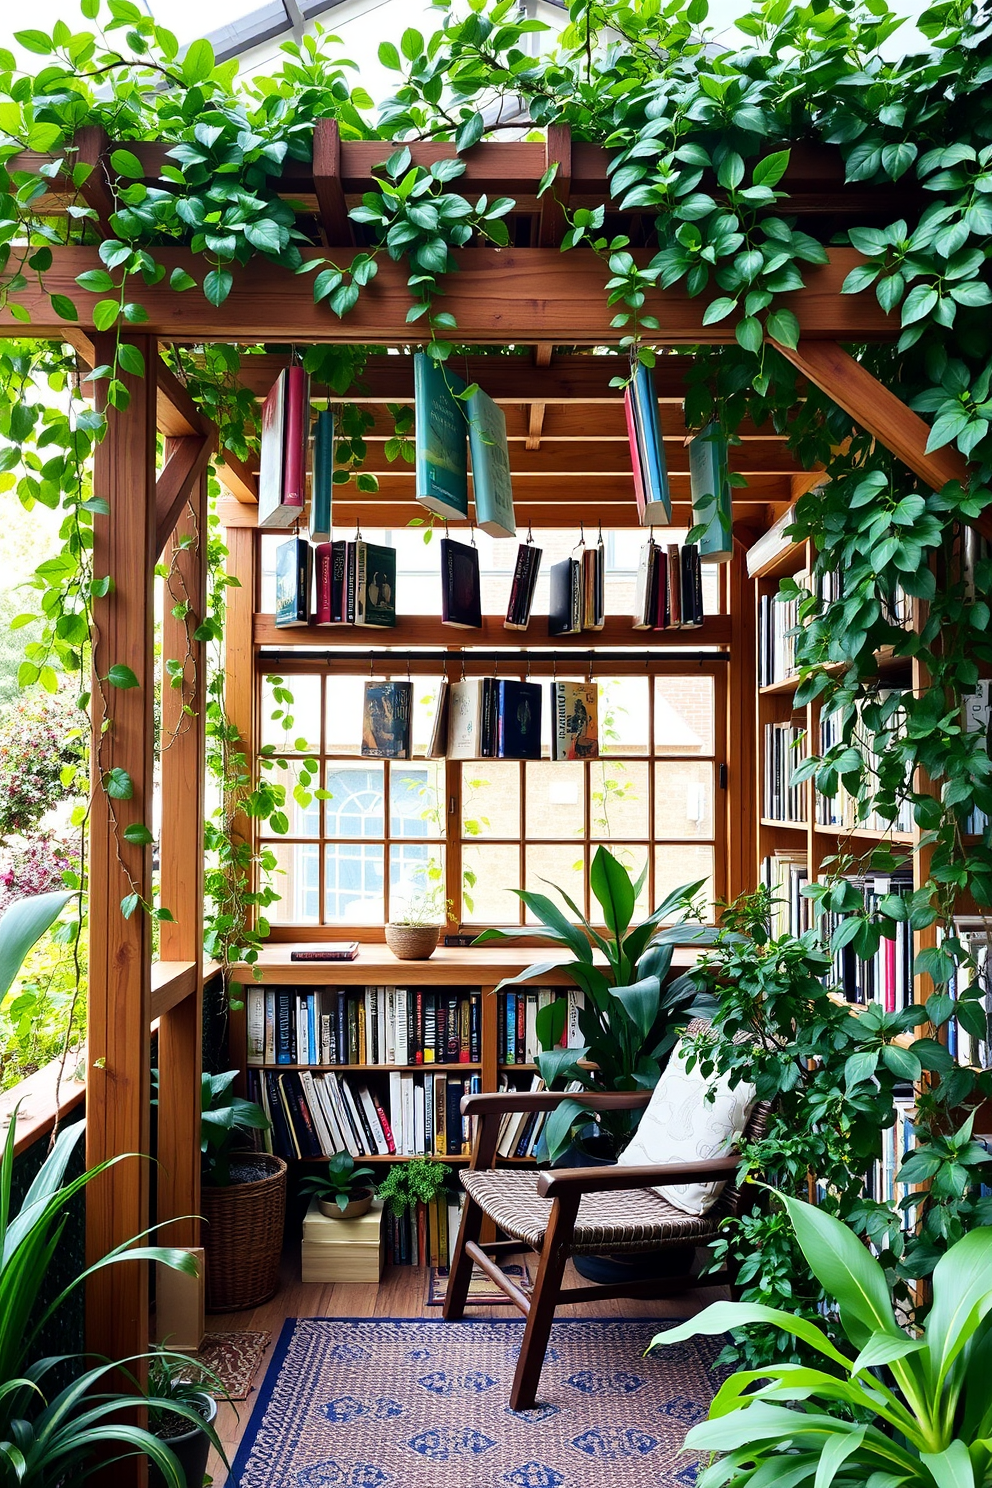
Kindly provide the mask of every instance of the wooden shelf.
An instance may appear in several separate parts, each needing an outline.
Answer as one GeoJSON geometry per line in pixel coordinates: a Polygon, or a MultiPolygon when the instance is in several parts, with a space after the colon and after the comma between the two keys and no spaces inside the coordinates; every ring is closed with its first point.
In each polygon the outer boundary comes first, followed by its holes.
{"type": "Polygon", "coordinates": [[[841,838],[851,838],[876,842],[888,841],[896,845],[912,845],[915,840],[915,834],[910,832],[861,828],[852,828],[814,823],[814,830],[817,834],[841,838]]]}
{"type": "Polygon", "coordinates": [[[517,1071],[536,1072],[537,1068],[536,1064],[532,1062],[523,1062],[519,1063],[500,1063],[498,1066],[498,1073],[508,1073],[517,1071]]]}
{"type": "MultiPolygon", "coordinates": [[[[911,657],[896,655],[891,646],[885,646],[875,653],[875,661],[878,671],[878,680],[882,680],[889,674],[904,669],[908,672],[911,664],[911,657]]],[[[786,694],[795,691],[802,679],[798,672],[776,682],[759,686],[758,691],[760,696],[770,696],[786,694]]],[[[828,663],[821,669],[829,675],[838,676],[846,669],[842,663],[828,663]]]]}
{"type": "MultiPolygon", "coordinates": [[[[520,947],[492,945],[477,947],[439,947],[427,961],[406,961],[396,958],[384,943],[362,943],[355,961],[323,963],[290,961],[290,951],[320,944],[316,939],[265,947],[260,951],[256,969],[260,974],[256,979],[252,967],[240,962],[231,968],[232,980],[249,987],[253,985],[341,986],[372,985],[399,987],[426,986],[431,987],[454,986],[472,989],[491,987],[539,962],[556,961],[569,965],[573,958],[565,951],[557,952],[553,946],[520,947]]],[[[692,967],[698,959],[699,947],[676,946],[673,956],[673,967],[682,970],[692,967]]],[[[564,968],[543,974],[541,986],[574,986],[564,968]]],[[[594,952],[594,964],[606,968],[606,960],[598,950],[594,952]]]]}
{"type": "Polygon", "coordinates": [[[427,1073],[458,1072],[479,1072],[482,1067],[480,1063],[430,1063],[416,1064],[272,1064],[248,1064],[246,1068],[278,1073],[297,1071],[356,1073],[394,1072],[427,1073]]]}
{"type": "Polygon", "coordinates": [[[805,832],[808,830],[806,822],[783,820],[762,817],[759,824],[763,827],[805,832]]]}
{"type": "MultiPolygon", "coordinates": [[[[414,1157],[397,1154],[363,1154],[355,1158],[356,1164],[364,1164],[368,1162],[409,1162],[427,1157],[433,1160],[449,1164],[469,1163],[470,1159],[468,1155],[453,1156],[429,1154],[418,1154],[414,1157]]],[[[329,1160],[326,1156],[282,1159],[286,1161],[308,1164],[321,1163],[326,1164],[329,1160]]]]}
{"type": "MultiPolygon", "coordinates": [[[[432,646],[440,648],[505,647],[514,652],[535,647],[564,651],[588,652],[590,648],[630,647],[634,650],[675,648],[695,650],[703,646],[729,646],[731,639],[731,617],[727,615],[707,615],[699,628],[658,631],[634,630],[630,617],[608,616],[602,631],[550,637],[546,615],[534,616],[526,632],[505,629],[502,616],[484,616],[481,628],[469,630],[443,625],[438,615],[400,615],[394,628],[344,625],[277,628],[272,614],[256,613],[253,618],[254,647],[285,649],[318,647],[329,650],[372,647],[378,650],[432,646]]],[[[405,668],[406,662],[401,656],[396,662],[405,668]]]]}

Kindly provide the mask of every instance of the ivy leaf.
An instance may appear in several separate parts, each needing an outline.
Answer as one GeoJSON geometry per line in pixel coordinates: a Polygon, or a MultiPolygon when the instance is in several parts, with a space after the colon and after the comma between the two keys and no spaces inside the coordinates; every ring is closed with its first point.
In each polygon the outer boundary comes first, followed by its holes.
{"type": "Polygon", "coordinates": [[[111,168],[120,175],[130,179],[141,180],[145,175],[145,169],[138,157],[126,149],[118,148],[111,153],[110,160],[111,168]]]}
{"type": "Polygon", "coordinates": [[[130,689],[139,687],[139,681],[131,668],[123,664],[115,664],[110,667],[105,680],[115,687],[121,689],[130,689]]]}
{"type": "Polygon", "coordinates": [[[233,276],[231,272],[225,269],[216,269],[209,272],[204,281],[203,290],[208,301],[214,306],[218,306],[224,302],[229,294],[233,285],[233,276]]]}
{"type": "Polygon", "coordinates": [[[116,300],[105,299],[97,302],[93,310],[93,319],[95,328],[99,331],[106,331],[116,324],[120,314],[120,305],[116,300]]]}
{"type": "Polygon", "coordinates": [[[104,787],[107,793],[112,799],[124,800],[133,798],[133,783],[129,773],[120,767],[115,767],[104,774],[103,781],[104,787]]]}
{"type": "Polygon", "coordinates": [[[748,316],[739,321],[735,329],[735,335],[739,344],[744,350],[757,354],[761,349],[763,341],[763,335],[760,321],[755,316],[748,316]]]}
{"type": "Polygon", "coordinates": [[[181,64],[182,77],[189,86],[204,81],[209,78],[215,63],[214,51],[209,41],[201,37],[191,43],[181,64]]]}
{"type": "Polygon", "coordinates": [[[121,368],[130,375],[141,377],[145,376],[145,362],[144,357],[140,349],[129,342],[123,340],[118,348],[118,361],[121,368]]]}
{"type": "Polygon", "coordinates": [[[485,122],[481,113],[474,113],[460,126],[455,136],[455,147],[459,153],[468,149],[480,141],[484,132],[485,122]]]}
{"type": "Polygon", "coordinates": [[[76,277],[76,283],[82,288],[88,291],[98,293],[106,293],[114,288],[114,283],[110,274],[104,269],[92,269],[84,272],[76,277]]]}
{"type": "Polygon", "coordinates": [[[755,165],[752,176],[754,184],[773,187],[781,180],[788,167],[790,159],[790,150],[783,150],[764,157],[755,165]]]}
{"type": "Polygon", "coordinates": [[[154,841],[153,836],[148,827],[140,823],[135,823],[126,827],[123,832],[123,838],[126,842],[136,845],[149,845],[154,841]]]}
{"type": "Polygon", "coordinates": [[[172,289],[178,292],[182,292],[195,287],[196,283],[195,279],[184,269],[180,267],[175,267],[171,273],[169,282],[172,289]]]}
{"type": "Polygon", "coordinates": [[[781,307],[769,313],[766,322],[766,331],[774,339],[790,349],[795,349],[798,345],[800,334],[800,327],[798,319],[792,311],[781,307]]]}
{"type": "Polygon", "coordinates": [[[61,319],[69,321],[78,321],[78,311],[73,301],[64,295],[58,294],[52,294],[49,299],[55,313],[61,319]]]}

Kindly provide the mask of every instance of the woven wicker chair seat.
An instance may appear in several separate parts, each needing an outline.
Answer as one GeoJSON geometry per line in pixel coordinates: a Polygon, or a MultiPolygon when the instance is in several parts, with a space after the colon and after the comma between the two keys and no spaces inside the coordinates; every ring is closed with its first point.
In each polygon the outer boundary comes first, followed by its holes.
{"type": "MultiPolygon", "coordinates": [[[[570,1247],[571,1253],[646,1252],[668,1246],[699,1244],[708,1241],[732,1206],[728,1198],[734,1191],[728,1189],[706,1216],[690,1216],[672,1206],[649,1188],[609,1193],[593,1193],[582,1196],[570,1247]]],[[[476,1204],[506,1233],[540,1251],[553,1204],[537,1194],[537,1173],[500,1170],[463,1171],[460,1181],[476,1204]]]]}

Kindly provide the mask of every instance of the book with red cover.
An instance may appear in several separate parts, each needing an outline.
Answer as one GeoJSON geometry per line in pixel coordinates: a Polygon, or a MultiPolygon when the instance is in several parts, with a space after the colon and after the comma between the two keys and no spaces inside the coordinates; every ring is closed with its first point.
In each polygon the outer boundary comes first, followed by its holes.
{"type": "Polygon", "coordinates": [[[395,1154],[397,1149],[394,1135],[386,1113],[375,1091],[370,1088],[369,1093],[377,1115],[390,1156],[395,1154]]]}
{"type": "Polygon", "coordinates": [[[315,623],[320,625],[345,623],[345,571],[347,543],[342,540],[319,543],[315,549],[316,593],[315,623]]]}
{"type": "Polygon", "coordinates": [[[345,941],[343,942],[329,942],[317,947],[295,950],[290,951],[290,961],[308,962],[352,961],[358,957],[359,941],[345,941]]]}
{"type": "Polygon", "coordinates": [[[308,378],[301,365],[292,365],[287,370],[283,487],[282,497],[283,505],[301,516],[306,494],[306,461],[309,430],[309,411],[308,378]]]}
{"type": "Polygon", "coordinates": [[[299,512],[283,505],[283,489],[287,372],[285,368],[278,376],[262,406],[260,426],[260,457],[258,483],[258,528],[263,529],[280,529],[288,527],[298,520],[299,512]]]}

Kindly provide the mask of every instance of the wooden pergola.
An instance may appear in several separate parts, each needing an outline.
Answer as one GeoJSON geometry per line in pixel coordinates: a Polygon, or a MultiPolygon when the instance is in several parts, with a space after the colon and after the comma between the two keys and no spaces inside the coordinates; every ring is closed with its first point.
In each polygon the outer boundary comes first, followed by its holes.
{"type": "MultiPolygon", "coordinates": [[[[89,1046],[87,1068],[87,1162],[149,1150],[149,1038],[155,1019],[159,1030],[157,1210],[164,1242],[198,1244],[204,733],[202,645],[190,646],[184,689],[162,688],[164,726],[175,738],[162,757],[161,901],[175,917],[161,926],[160,960],[153,966],[150,922],[143,913],[120,914],[129,874],[147,900],[152,892],[152,848],[124,843],[111,830],[151,819],[154,669],[153,567],[163,553],[176,561],[197,614],[204,609],[207,466],[211,459],[230,496],[222,504],[232,570],[243,586],[228,595],[228,713],[246,741],[254,740],[253,615],[256,590],[255,471],[216,447],[216,431],[159,356],[160,344],[220,341],[275,347],[331,342],[400,348],[423,341],[423,330],[407,323],[406,267],[382,257],[377,275],[344,320],[313,304],[312,276],[294,276],[258,257],[236,273],[230,298],[215,309],[196,291],[178,295],[163,282],[135,290],[149,320],[124,335],[144,353],[146,377],[123,376],[131,395],[127,411],[108,410],[108,433],[96,452],[94,491],[109,501],[110,516],[95,516],[95,572],[114,575],[113,590],[96,603],[95,671],[114,661],[131,667],[139,686],[107,692],[111,726],[102,743],[102,768],[125,768],[135,785],[131,800],[111,802],[95,780],[91,820],[89,1046]],[[165,435],[165,464],[156,470],[156,434],[165,435]]],[[[528,349],[527,355],[457,358],[453,364],[506,407],[518,520],[542,526],[636,526],[621,395],[609,382],[626,363],[617,353],[587,354],[618,344],[604,290],[605,265],[586,247],[561,254],[562,213],[536,186],[549,162],[559,161],[558,195],[573,206],[609,202],[605,152],[552,128],[547,143],[480,144],[468,152],[460,190],[514,196],[510,248],[470,247],[455,253],[460,271],[446,278],[444,307],[456,317],[459,343],[528,349]]],[[[928,426],[845,352],[839,342],[895,341],[900,328],[869,293],[842,295],[842,281],[860,257],[854,249],[833,247],[826,265],[805,270],[806,288],[782,297],[801,323],[799,351],[780,348],[801,371],[935,489],[968,472],[952,448],[926,454],[928,426]]],[[[754,619],[743,552],[821,474],[802,470],[772,431],[745,426],[731,461],[747,485],[734,493],[738,558],[731,566],[729,627],[719,641],[730,648],[730,713],[741,752],[730,770],[734,801],[728,879],[732,894],[752,884],[756,807],[753,799],[754,619]]],[[[314,246],[303,254],[347,263],[358,246],[347,212],[373,184],[372,171],[391,149],[387,142],[340,143],[332,120],[315,130],[313,166],[288,163],[282,186],[310,224],[314,246]]],[[[413,398],[409,357],[372,356],[359,388],[346,396],[373,411],[368,467],[380,478],[376,496],[335,488],[335,523],[404,526],[415,512],[411,468],[385,459],[382,444],[394,431],[384,405],[413,398]]],[[[32,315],[30,328],[0,313],[0,336],[70,341],[89,366],[113,360],[113,337],[93,330],[94,295],[79,289],[77,275],[101,266],[96,245],[54,248],[52,269],[19,296],[32,315]],[[53,317],[50,294],[71,296],[81,316],[73,326],[53,317]]],[[[847,222],[891,221],[914,188],[844,186],[840,158],[830,150],[794,149],[782,208],[825,237],[847,222]]],[[[87,1296],[88,1347],[116,1358],[139,1353],[148,1342],[148,1267],[137,1265],[107,1269],[92,1279],[87,1296]]],[[[87,1191],[87,1254],[93,1260],[148,1226],[150,1165],[132,1160],[117,1164],[87,1191]]],[[[650,295],[647,309],[661,324],[651,341],[672,348],[733,342],[733,322],[704,327],[707,300],[676,288],[650,295]]],[[[678,525],[689,522],[683,361],[662,357],[656,373],[678,525]]],[[[97,166],[88,197],[108,235],[110,146],[96,137],[85,145],[97,166]]],[[[263,396],[286,357],[272,349],[244,359],[242,382],[263,396]]],[[[155,248],[157,261],[203,279],[203,261],[184,247],[155,248]]],[[[163,655],[187,655],[186,631],[165,606],[163,655]]],[[[166,146],[128,142],[156,185],[166,146]]],[[[622,222],[633,243],[648,243],[651,219],[635,213],[622,222]]],[[[415,164],[454,154],[451,145],[413,145],[415,164]]],[[[118,1466],[116,1483],[142,1481],[142,1463],[118,1466]]],[[[665,635],[627,634],[620,644],[665,645],[665,635]]],[[[64,208],[64,194],[55,180],[49,209],[64,208]]],[[[644,245],[633,256],[645,264],[653,251],[644,245]]]]}

